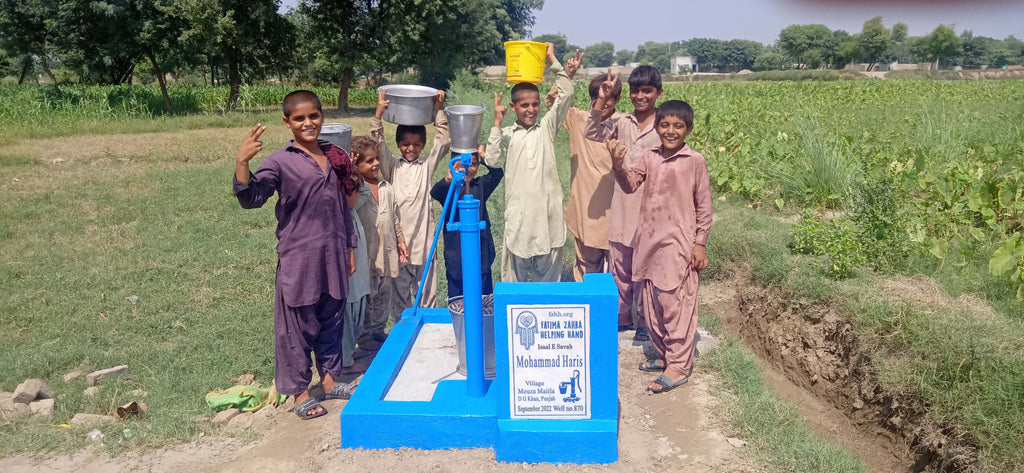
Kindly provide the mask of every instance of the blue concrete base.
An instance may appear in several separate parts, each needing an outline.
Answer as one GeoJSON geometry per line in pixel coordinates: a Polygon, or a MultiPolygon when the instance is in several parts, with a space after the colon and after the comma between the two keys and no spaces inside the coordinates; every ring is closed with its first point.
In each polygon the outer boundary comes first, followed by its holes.
{"type": "Polygon", "coordinates": [[[406,447],[432,449],[493,447],[497,430],[495,392],[490,387],[484,397],[473,398],[466,396],[467,380],[446,380],[439,383],[431,401],[385,401],[385,396],[402,367],[424,323],[452,323],[447,309],[421,309],[414,315],[410,308],[394,327],[340,416],[342,448],[361,448],[374,449],[406,447]]]}
{"type": "Polygon", "coordinates": [[[584,422],[572,422],[568,428],[565,421],[549,420],[499,420],[498,440],[495,446],[496,460],[504,462],[594,463],[613,463],[618,460],[617,443],[617,420],[591,420],[584,422]]]}

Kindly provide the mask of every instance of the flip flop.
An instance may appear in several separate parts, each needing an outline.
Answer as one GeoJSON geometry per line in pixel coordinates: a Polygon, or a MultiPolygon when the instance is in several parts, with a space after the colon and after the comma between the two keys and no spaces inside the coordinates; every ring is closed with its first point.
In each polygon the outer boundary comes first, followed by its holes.
{"type": "Polygon", "coordinates": [[[325,399],[329,400],[334,399],[339,399],[346,400],[350,398],[356,388],[356,384],[353,384],[338,382],[330,392],[325,393],[325,399]]]}
{"type": "Polygon", "coordinates": [[[685,377],[678,381],[674,381],[663,374],[656,378],[653,382],[659,385],[661,389],[653,389],[647,388],[653,393],[662,393],[667,392],[679,386],[687,383],[689,377],[685,377]]]}
{"type": "Polygon", "coordinates": [[[642,342],[651,341],[649,336],[647,327],[637,327],[633,339],[634,342],[642,342]]]}
{"type": "Polygon", "coordinates": [[[645,372],[664,372],[665,366],[661,364],[661,360],[655,359],[647,360],[640,363],[638,369],[645,372]]]}
{"type": "Polygon", "coordinates": [[[307,420],[313,419],[328,414],[327,410],[313,397],[309,397],[293,409],[293,411],[300,419],[307,420]],[[320,412],[313,414],[307,413],[320,407],[320,412]]]}

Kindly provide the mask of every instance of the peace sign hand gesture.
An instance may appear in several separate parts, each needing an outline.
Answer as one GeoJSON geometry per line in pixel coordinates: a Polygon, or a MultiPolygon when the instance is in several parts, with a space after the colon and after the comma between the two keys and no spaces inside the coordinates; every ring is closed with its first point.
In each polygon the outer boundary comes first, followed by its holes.
{"type": "Polygon", "coordinates": [[[262,134],[266,129],[266,125],[256,124],[250,131],[242,143],[236,155],[236,164],[248,165],[248,162],[262,150],[263,143],[259,139],[262,134]]]}
{"type": "Polygon", "coordinates": [[[507,111],[507,107],[501,104],[503,93],[494,93],[494,127],[500,128],[504,117],[507,111]]]}
{"type": "Polygon", "coordinates": [[[568,59],[564,68],[567,75],[571,80],[580,66],[585,53],[582,53],[577,49],[574,57],[568,59]]]}

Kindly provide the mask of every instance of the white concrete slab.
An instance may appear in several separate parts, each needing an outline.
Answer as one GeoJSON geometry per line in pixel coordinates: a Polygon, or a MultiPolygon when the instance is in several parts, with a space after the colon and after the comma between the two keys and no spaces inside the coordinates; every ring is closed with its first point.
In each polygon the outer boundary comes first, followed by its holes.
{"type": "Polygon", "coordinates": [[[451,324],[427,323],[422,326],[410,352],[391,387],[385,396],[385,401],[430,401],[439,381],[449,379],[465,379],[465,375],[457,374],[458,356],[454,332],[451,324]]]}

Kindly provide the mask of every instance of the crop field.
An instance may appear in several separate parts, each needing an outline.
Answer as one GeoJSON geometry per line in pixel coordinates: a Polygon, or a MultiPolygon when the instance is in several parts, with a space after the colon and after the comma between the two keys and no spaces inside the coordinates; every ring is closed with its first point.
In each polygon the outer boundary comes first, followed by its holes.
{"type": "MultiPolygon", "coordinates": [[[[730,266],[751,265],[762,283],[780,285],[851,311],[859,335],[879,352],[873,361],[887,387],[920,395],[940,421],[960,429],[980,450],[983,469],[1008,471],[1024,463],[1024,140],[1024,81],[850,81],[818,82],[699,82],[666,84],[663,99],[685,99],[697,110],[690,145],[705,155],[727,231],[711,232],[709,278],[725,278],[730,266]],[[909,306],[884,307],[872,297],[869,280],[925,274],[953,299],[968,294],[991,308],[984,317],[964,313],[950,318],[909,306]],[[757,231],[768,232],[772,247],[748,236],[757,231]]],[[[40,377],[61,386],[60,375],[76,369],[131,364],[133,374],[87,399],[76,384],[61,401],[50,424],[26,419],[0,425],[0,454],[42,448],[73,447],[85,441],[55,426],[77,412],[103,412],[135,388],[149,392],[150,423],[124,444],[147,447],[190,438],[205,428],[195,418],[209,413],[201,396],[249,370],[267,385],[272,377],[271,303],[276,256],[272,205],[256,211],[241,211],[229,190],[235,148],[253,122],[269,123],[265,149],[277,149],[289,138],[276,108],[289,87],[244,86],[238,111],[223,111],[227,87],[171,86],[174,113],[163,113],[157,87],[0,86],[0,319],[5,362],[0,365],[0,389],[8,391],[25,378],[40,377]]],[[[506,88],[459,77],[451,88],[449,103],[493,104],[493,93],[506,88]]],[[[502,189],[489,202],[497,246],[501,242],[502,189]]],[[[354,124],[355,134],[368,134],[366,109],[353,116],[329,118],[354,124]]],[[[351,107],[371,107],[376,91],[351,90],[351,107]]],[[[337,89],[315,88],[328,108],[336,107],[337,89]]],[[[576,107],[589,108],[585,81],[576,85],[576,107]]],[[[568,156],[568,138],[562,131],[555,146],[559,157],[568,156]]],[[[568,159],[559,161],[560,177],[568,197],[568,159]]],[[[632,110],[625,89],[619,110],[632,110]]]]}

